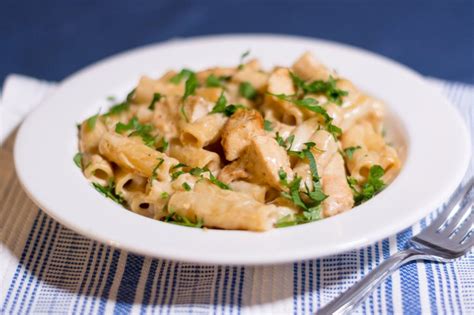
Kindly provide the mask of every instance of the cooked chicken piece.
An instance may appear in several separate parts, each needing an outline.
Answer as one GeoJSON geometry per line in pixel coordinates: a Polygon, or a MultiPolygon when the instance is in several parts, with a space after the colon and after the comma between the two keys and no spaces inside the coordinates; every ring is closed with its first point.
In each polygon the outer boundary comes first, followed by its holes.
{"type": "Polygon", "coordinates": [[[351,209],[354,203],[352,192],[347,182],[343,158],[339,153],[335,153],[324,169],[322,175],[322,180],[321,178],[323,192],[328,196],[323,202],[323,216],[326,217],[332,216],[351,209]]]}
{"type": "Polygon", "coordinates": [[[250,69],[254,71],[261,71],[262,69],[262,67],[260,61],[257,59],[252,59],[243,65],[244,70],[245,68],[250,69]]]}
{"type": "Polygon", "coordinates": [[[282,94],[291,95],[295,93],[293,81],[289,73],[289,68],[277,68],[270,76],[268,82],[268,92],[274,94],[282,94]]]}
{"type": "Polygon", "coordinates": [[[335,73],[320,62],[316,60],[310,52],[306,52],[293,64],[292,69],[296,75],[300,77],[304,80],[328,80],[330,76],[336,77],[335,73]]]}
{"type": "MultiPolygon", "coordinates": [[[[353,204],[353,198],[351,190],[347,184],[344,161],[339,152],[338,145],[331,134],[324,130],[317,130],[309,141],[316,143],[315,147],[311,148],[311,152],[315,158],[319,175],[321,179],[322,189],[325,194],[329,196],[323,203],[323,213],[325,217],[334,215],[338,213],[346,211],[352,208],[353,204]]],[[[294,166],[294,172],[302,178],[300,189],[304,189],[306,186],[312,190],[313,186],[310,167],[307,160],[301,160],[294,166]]]]}
{"type": "Polygon", "coordinates": [[[218,179],[223,182],[227,184],[230,184],[235,181],[241,179],[248,179],[250,175],[246,170],[242,160],[237,160],[225,166],[220,172],[218,176],[218,179]]]}
{"type": "Polygon", "coordinates": [[[282,191],[283,188],[280,182],[279,171],[284,171],[287,175],[288,180],[292,180],[293,176],[293,172],[291,168],[288,156],[285,150],[277,143],[275,139],[267,135],[257,135],[252,138],[243,155],[240,159],[230,164],[223,168],[219,175],[219,179],[224,182],[229,183],[238,179],[247,179],[252,182],[269,186],[282,191]]]}
{"type": "Polygon", "coordinates": [[[222,133],[222,139],[221,141],[225,154],[227,160],[232,161],[242,155],[244,149],[249,145],[251,138],[257,135],[264,135],[263,123],[263,119],[260,113],[254,110],[250,110],[240,109],[230,117],[224,126],[222,133]]]}
{"type": "Polygon", "coordinates": [[[222,92],[222,88],[216,87],[201,87],[196,89],[195,94],[196,96],[200,96],[207,100],[208,101],[214,103],[216,103],[220,96],[222,92]]]}
{"type": "Polygon", "coordinates": [[[185,113],[188,118],[189,122],[191,123],[207,115],[211,111],[215,104],[211,102],[200,96],[195,95],[191,95],[185,100],[183,105],[185,113]]]}
{"type": "Polygon", "coordinates": [[[268,78],[268,74],[260,71],[259,70],[255,70],[249,67],[244,66],[242,70],[238,71],[232,78],[232,81],[240,83],[247,82],[251,84],[254,88],[261,91],[262,90],[266,87],[267,82],[268,78]]]}

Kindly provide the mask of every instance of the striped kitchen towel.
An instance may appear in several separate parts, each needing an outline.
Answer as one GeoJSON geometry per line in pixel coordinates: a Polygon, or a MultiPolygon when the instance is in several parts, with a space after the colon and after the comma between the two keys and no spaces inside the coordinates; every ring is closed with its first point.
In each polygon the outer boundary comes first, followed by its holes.
{"type": "MultiPolygon", "coordinates": [[[[407,240],[425,226],[430,218],[425,219],[399,234],[365,248],[330,257],[283,265],[259,267],[207,266],[147,258],[109,247],[86,238],[62,226],[35,207],[22,190],[13,169],[12,154],[13,137],[9,137],[0,152],[0,225],[1,229],[0,256],[0,313],[10,314],[39,313],[141,313],[177,314],[184,313],[223,314],[310,314],[353,284],[389,256],[402,248],[407,240]]],[[[361,314],[424,313],[474,314],[474,255],[470,255],[451,264],[439,264],[426,262],[412,263],[395,273],[364,302],[356,312],[361,314]]],[[[460,110],[473,132],[474,86],[457,83],[449,83],[430,79],[431,83],[442,91],[460,110]]],[[[472,164],[469,173],[473,174],[472,164]]]]}

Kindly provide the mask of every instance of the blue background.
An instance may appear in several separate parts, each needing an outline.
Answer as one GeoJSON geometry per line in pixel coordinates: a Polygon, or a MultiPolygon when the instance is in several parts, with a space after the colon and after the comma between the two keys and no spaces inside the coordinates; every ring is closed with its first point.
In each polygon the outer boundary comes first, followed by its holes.
{"type": "Polygon", "coordinates": [[[260,32],[294,34],[323,38],[359,46],[387,56],[407,65],[426,75],[452,80],[474,83],[474,1],[409,1],[367,0],[363,1],[345,0],[319,1],[158,1],[51,1],[47,0],[27,1],[0,0],[0,83],[8,73],[15,72],[52,80],[58,80],[97,60],[127,49],[172,38],[207,34],[260,32]]]}

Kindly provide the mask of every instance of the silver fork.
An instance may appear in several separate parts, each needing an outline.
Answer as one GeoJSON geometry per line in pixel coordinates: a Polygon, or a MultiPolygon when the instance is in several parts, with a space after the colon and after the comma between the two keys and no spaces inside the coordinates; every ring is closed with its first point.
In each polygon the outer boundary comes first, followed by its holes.
{"type": "Polygon", "coordinates": [[[410,239],[406,249],[393,255],[356,284],[332,301],[319,310],[317,314],[345,314],[355,309],[359,303],[366,299],[374,289],[380,285],[386,278],[403,265],[414,260],[428,260],[440,262],[448,262],[460,257],[468,253],[474,244],[474,234],[473,227],[474,217],[472,209],[474,189],[473,191],[474,177],[469,182],[458,190],[450,200],[446,207],[432,223],[418,234],[410,239]]]}

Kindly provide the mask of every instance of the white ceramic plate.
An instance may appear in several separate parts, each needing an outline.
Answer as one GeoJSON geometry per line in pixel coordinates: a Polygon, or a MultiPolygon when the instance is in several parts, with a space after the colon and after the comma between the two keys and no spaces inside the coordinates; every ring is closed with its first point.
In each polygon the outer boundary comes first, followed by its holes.
{"type": "Polygon", "coordinates": [[[330,255],[365,246],[404,229],[423,217],[448,198],[460,181],[467,167],[470,154],[469,134],[461,118],[448,101],[430,87],[418,74],[397,63],[364,50],[325,41],[295,37],[266,35],[227,36],[188,39],[153,45],[123,53],[92,65],[64,80],[54,94],[25,120],[18,134],[15,147],[15,164],[20,179],[32,199],[45,211],[62,224],[90,238],[137,253],[157,257],[185,261],[216,264],[267,264],[287,262],[330,255]],[[236,65],[241,52],[251,49],[252,55],[261,59],[265,67],[276,65],[290,65],[303,51],[310,50],[320,59],[365,90],[385,101],[390,107],[393,129],[398,138],[407,148],[404,167],[396,180],[375,198],[349,212],[311,224],[273,230],[265,233],[195,229],[164,223],[143,217],[126,210],[95,191],[71,160],[77,149],[77,136],[76,123],[107,106],[106,96],[123,94],[132,88],[142,74],[159,75],[167,69],[189,67],[195,69],[217,65],[236,65]]]}

